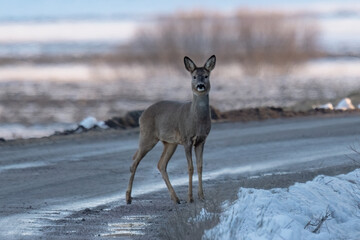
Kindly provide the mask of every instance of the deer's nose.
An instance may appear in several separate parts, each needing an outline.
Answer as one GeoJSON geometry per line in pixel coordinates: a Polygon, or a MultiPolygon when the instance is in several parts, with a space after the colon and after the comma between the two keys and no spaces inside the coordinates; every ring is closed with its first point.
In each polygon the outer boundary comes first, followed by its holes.
{"type": "Polygon", "coordinates": [[[206,88],[204,84],[202,83],[198,83],[196,86],[197,91],[201,92],[206,90],[206,88]]]}

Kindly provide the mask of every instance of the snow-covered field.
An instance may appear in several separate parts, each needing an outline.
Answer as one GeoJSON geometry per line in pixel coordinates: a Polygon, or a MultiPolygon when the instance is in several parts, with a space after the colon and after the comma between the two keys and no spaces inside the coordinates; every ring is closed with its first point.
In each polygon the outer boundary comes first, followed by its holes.
{"type": "MultiPolygon", "coordinates": [[[[224,204],[224,211],[221,215],[219,224],[212,229],[206,231],[203,238],[208,239],[289,239],[297,240],[306,239],[322,239],[326,240],[333,239],[345,239],[354,240],[359,239],[360,233],[360,168],[350,173],[333,177],[320,175],[313,180],[305,183],[298,183],[286,189],[282,189],[278,188],[269,190],[241,188],[238,194],[238,199],[232,205],[224,204]]],[[[209,213],[203,212],[204,217],[197,220],[204,220],[209,217],[209,213]]]]}
{"type": "Polygon", "coordinates": [[[36,138],[53,135],[55,131],[62,131],[74,128],[77,125],[73,124],[61,124],[57,123],[51,124],[40,124],[28,126],[22,124],[16,123],[10,123],[5,124],[0,124],[0,138],[6,139],[7,140],[11,139],[24,138],[36,138]]]}
{"type": "MultiPolygon", "coordinates": [[[[169,100],[186,101],[191,100],[190,81],[189,77],[185,70],[178,70],[165,66],[125,65],[114,67],[103,64],[88,65],[84,64],[77,65],[30,65],[4,66],[0,67],[0,123],[0,132],[8,138],[18,137],[39,136],[41,128],[18,127],[20,123],[27,126],[42,125],[49,125],[43,132],[46,136],[51,124],[72,124],[80,121],[87,116],[93,116],[100,120],[105,120],[114,116],[120,116],[131,110],[143,109],[155,102],[161,100],[169,100]],[[29,128],[28,134],[24,131],[29,128]]],[[[347,58],[340,60],[319,60],[306,63],[285,74],[264,74],[257,76],[247,76],[239,65],[235,64],[226,65],[219,63],[211,77],[212,87],[210,100],[212,105],[223,111],[248,107],[269,106],[290,106],[303,101],[318,101],[319,106],[324,104],[331,100],[343,97],[360,90],[360,60],[347,58]]],[[[351,99],[354,106],[360,105],[359,99],[351,99]]],[[[63,129],[54,125],[54,131],[63,129]]],[[[334,108],[338,102],[332,102],[334,108]]]]}
{"type": "MultiPolygon", "coordinates": [[[[186,80],[187,76],[185,70],[180,72],[166,66],[158,66],[124,65],[113,67],[102,64],[91,65],[83,64],[71,65],[29,65],[7,66],[0,67],[0,83],[3,89],[9,88],[6,94],[22,94],[35,96],[40,89],[51,87],[52,83],[65,85],[70,84],[77,85],[76,89],[70,90],[66,87],[58,87],[51,90],[51,97],[56,99],[74,94],[73,99],[85,97],[99,98],[100,94],[107,96],[116,94],[120,98],[128,97],[128,94],[134,98],[142,99],[150,102],[162,98],[178,100],[189,100],[190,93],[186,80]],[[11,87],[14,81],[23,83],[23,88],[11,87]],[[91,91],[93,86],[97,91],[91,91]],[[175,91],[168,91],[172,89],[178,89],[175,91]],[[42,87],[30,87],[33,85],[42,87]]],[[[262,105],[290,105],[297,101],[305,99],[329,99],[345,95],[360,88],[360,59],[329,60],[313,61],[298,66],[292,71],[286,74],[265,74],[254,77],[246,76],[242,68],[237,64],[224,65],[219,63],[212,77],[212,101],[224,110],[242,107],[252,107],[262,105]]]]}

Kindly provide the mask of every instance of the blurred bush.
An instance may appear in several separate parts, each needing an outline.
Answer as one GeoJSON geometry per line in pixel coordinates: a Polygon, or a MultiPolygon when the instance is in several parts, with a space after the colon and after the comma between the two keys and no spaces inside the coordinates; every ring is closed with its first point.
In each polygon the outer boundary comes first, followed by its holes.
{"type": "Polygon", "coordinates": [[[319,32],[317,25],[314,19],[310,19],[304,16],[298,15],[287,15],[280,13],[263,13],[237,12],[235,30],[237,34],[237,41],[238,57],[248,70],[263,64],[270,65],[280,68],[289,67],[294,64],[305,61],[311,58],[316,57],[319,53],[319,48],[318,44],[319,32]]]}
{"type": "Polygon", "coordinates": [[[268,65],[278,68],[290,67],[295,64],[313,58],[319,54],[319,48],[318,44],[319,32],[316,21],[305,15],[294,15],[272,12],[264,12],[238,11],[234,16],[228,16],[216,13],[209,13],[200,11],[178,13],[171,16],[160,17],[152,24],[148,24],[140,28],[132,42],[125,46],[119,48],[118,54],[128,61],[135,61],[151,63],[165,63],[179,66],[179,59],[186,55],[198,61],[202,61],[214,53],[224,63],[236,61],[242,63],[250,72],[264,65],[268,65]]]}

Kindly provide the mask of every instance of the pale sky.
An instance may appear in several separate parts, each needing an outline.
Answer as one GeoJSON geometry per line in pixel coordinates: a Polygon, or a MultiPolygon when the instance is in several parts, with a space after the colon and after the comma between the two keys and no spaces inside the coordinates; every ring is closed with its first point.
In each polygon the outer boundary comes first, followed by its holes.
{"type": "Polygon", "coordinates": [[[84,16],[89,15],[100,16],[127,15],[131,16],[136,15],[163,13],[181,10],[185,10],[195,8],[203,8],[212,10],[229,11],[240,7],[251,8],[288,8],[293,9],[300,8],[309,9],[326,10],[339,7],[349,9],[356,9],[360,10],[360,1],[350,0],[297,0],[293,1],[285,0],[221,0],[172,0],[174,1],[164,0],[151,1],[145,0],[52,0],[0,0],[0,19],[13,18],[65,17],[70,16],[84,16]]]}

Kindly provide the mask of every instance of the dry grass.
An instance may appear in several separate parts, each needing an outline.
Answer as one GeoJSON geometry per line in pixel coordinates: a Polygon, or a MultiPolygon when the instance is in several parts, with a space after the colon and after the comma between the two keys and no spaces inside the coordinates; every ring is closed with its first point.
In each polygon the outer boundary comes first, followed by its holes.
{"type": "Polygon", "coordinates": [[[238,49],[240,50],[239,57],[241,62],[245,65],[247,69],[255,70],[263,65],[270,65],[279,68],[288,68],[295,64],[305,61],[316,56],[319,52],[318,41],[319,31],[314,20],[301,16],[294,16],[281,13],[273,13],[265,12],[261,13],[240,11],[236,17],[236,31],[238,34],[238,49]]]}
{"type": "Polygon", "coordinates": [[[162,227],[160,230],[159,238],[163,239],[175,240],[192,239],[196,240],[198,239],[202,239],[205,230],[211,229],[216,226],[219,222],[219,218],[221,211],[221,203],[214,201],[208,200],[204,202],[198,202],[190,205],[185,208],[183,207],[176,207],[174,211],[168,216],[169,221],[167,225],[162,227]],[[200,211],[205,211],[209,214],[205,217],[199,220],[200,211]]]}
{"type": "Polygon", "coordinates": [[[314,219],[310,220],[309,221],[305,226],[304,229],[307,229],[313,233],[319,233],[321,228],[325,222],[326,220],[331,219],[331,217],[333,214],[328,207],[326,210],[325,214],[314,219]]]}

